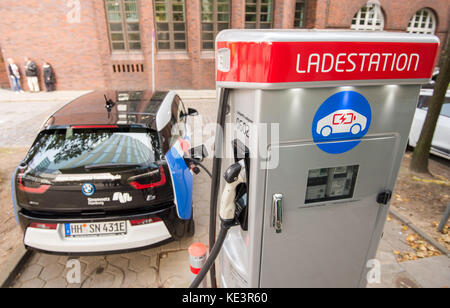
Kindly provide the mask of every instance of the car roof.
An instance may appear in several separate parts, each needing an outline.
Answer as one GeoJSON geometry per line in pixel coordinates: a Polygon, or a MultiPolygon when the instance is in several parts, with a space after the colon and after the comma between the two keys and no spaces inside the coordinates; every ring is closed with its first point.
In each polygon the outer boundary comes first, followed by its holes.
{"type": "Polygon", "coordinates": [[[62,126],[91,125],[134,125],[145,126],[156,130],[156,119],[162,105],[169,97],[173,98],[175,94],[171,91],[158,91],[154,92],[147,90],[141,91],[96,90],[80,97],[66,104],[50,116],[43,126],[47,129],[62,126]],[[109,114],[106,108],[106,99],[111,100],[115,103],[109,114]]]}

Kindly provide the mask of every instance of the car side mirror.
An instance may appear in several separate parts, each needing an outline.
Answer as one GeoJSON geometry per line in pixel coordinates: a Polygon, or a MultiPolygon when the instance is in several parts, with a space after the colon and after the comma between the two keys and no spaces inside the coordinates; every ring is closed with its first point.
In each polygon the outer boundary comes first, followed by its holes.
{"type": "Polygon", "coordinates": [[[192,108],[188,108],[187,115],[190,116],[196,116],[198,115],[198,111],[197,110],[192,108]]]}
{"type": "Polygon", "coordinates": [[[183,118],[189,116],[196,116],[198,115],[198,111],[192,108],[188,108],[188,110],[186,114],[182,111],[181,112],[180,117],[183,118]]]}
{"type": "Polygon", "coordinates": [[[206,158],[208,157],[208,153],[205,145],[201,145],[190,149],[189,152],[189,153],[192,158],[201,162],[206,158]]]}

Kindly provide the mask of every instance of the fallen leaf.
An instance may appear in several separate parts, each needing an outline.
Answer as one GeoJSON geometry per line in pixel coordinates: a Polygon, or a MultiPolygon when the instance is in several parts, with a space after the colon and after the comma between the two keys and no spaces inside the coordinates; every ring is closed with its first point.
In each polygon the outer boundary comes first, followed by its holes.
{"type": "Polygon", "coordinates": [[[416,234],[409,234],[411,235],[407,236],[406,241],[409,242],[414,242],[418,240],[416,239],[418,239],[416,234]]]}
{"type": "Polygon", "coordinates": [[[423,252],[418,252],[417,255],[418,258],[424,258],[428,255],[423,252]]]}

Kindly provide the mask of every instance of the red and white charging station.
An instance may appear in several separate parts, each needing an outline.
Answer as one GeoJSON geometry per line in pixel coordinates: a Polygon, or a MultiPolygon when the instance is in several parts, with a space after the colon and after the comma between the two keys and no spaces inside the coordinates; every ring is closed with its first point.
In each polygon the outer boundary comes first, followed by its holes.
{"type": "Polygon", "coordinates": [[[212,192],[212,208],[218,204],[223,193],[223,205],[235,211],[221,210],[221,221],[235,222],[224,239],[218,269],[221,287],[364,287],[367,283],[366,275],[374,261],[388,211],[390,198],[394,188],[422,84],[430,82],[440,42],[436,36],[385,32],[299,30],[279,31],[226,30],[217,36],[217,87],[220,94],[218,123],[223,127],[233,123],[235,128],[216,141],[216,154],[212,192]],[[264,123],[276,128],[262,132],[251,127],[264,123]],[[224,180],[222,176],[225,171],[233,176],[224,180]]]}

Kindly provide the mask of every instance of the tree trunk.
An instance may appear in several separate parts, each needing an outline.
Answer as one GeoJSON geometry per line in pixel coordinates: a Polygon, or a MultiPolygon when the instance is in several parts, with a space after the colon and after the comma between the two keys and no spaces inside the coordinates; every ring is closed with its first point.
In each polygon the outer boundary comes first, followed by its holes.
{"type": "Polygon", "coordinates": [[[449,36],[447,35],[445,48],[441,55],[439,74],[435,86],[433,95],[429,104],[427,115],[417,144],[414,150],[410,167],[412,171],[420,173],[429,173],[428,166],[429,153],[433,137],[442,106],[445,100],[446,93],[450,79],[450,74],[449,43],[449,36]]]}

